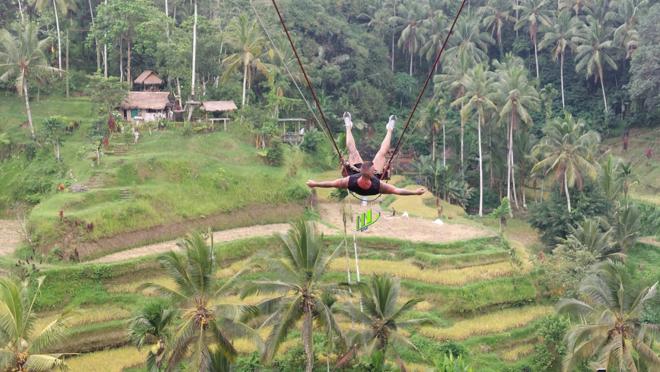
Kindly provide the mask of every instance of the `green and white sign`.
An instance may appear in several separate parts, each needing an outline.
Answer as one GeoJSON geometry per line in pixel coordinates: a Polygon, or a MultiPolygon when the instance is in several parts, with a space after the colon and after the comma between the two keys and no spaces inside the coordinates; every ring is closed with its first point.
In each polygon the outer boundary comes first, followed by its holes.
{"type": "Polygon", "coordinates": [[[381,215],[380,212],[374,213],[370,208],[369,210],[363,213],[358,215],[356,219],[356,231],[366,231],[368,228],[379,220],[381,215]],[[374,217],[375,213],[376,214],[375,219],[374,217]]]}

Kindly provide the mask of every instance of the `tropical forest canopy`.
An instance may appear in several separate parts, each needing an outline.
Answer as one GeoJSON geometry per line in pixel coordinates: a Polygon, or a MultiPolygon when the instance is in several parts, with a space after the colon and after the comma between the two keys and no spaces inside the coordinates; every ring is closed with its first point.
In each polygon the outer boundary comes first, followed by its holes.
{"type": "Polygon", "coordinates": [[[596,368],[624,371],[658,371],[660,224],[657,141],[660,105],[660,4],[651,0],[464,0],[446,0],[278,0],[278,5],[318,98],[318,109],[271,0],[5,0],[0,3],[0,299],[0,370],[47,371],[69,364],[80,369],[119,364],[131,370],[286,371],[339,369],[354,371],[416,370],[453,371],[590,371],[596,368]],[[352,114],[356,139],[365,159],[374,155],[391,114],[398,117],[393,141],[403,144],[394,161],[392,184],[402,188],[423,186],[429,191],[418,197],[387,196],[368,205],[384,212],[374,235],[348,238],[355,215],[345,190],[310,192],[304,180],[338,178],[338,157],[328,135],[344,150],[344,111],[352,114]],[[131,92],[150,89],[133,81],[146,70],[157,72],[171,114],[141,123],[126,105],[131,92]],[[200,109],[201,102],[233,100],[238,107],[222,119],[200,109]],[[419,106],[404,137],[402,129],[419,97],[419,106]],[[433,62],[446,39],[446,47],[437,67],[433,62]],[[418,97],[428,75],[429,88],[418,97]]]}

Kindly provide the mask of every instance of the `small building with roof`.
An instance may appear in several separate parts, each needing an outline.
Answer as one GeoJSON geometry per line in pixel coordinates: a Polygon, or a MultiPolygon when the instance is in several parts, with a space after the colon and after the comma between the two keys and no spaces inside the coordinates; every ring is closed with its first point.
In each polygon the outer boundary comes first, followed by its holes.
{"type": "Polygon", "coordinates": [[[143,91],[156,91],[160,90],[161,86],[163,85],[163,81],[154,71],[150,70],[145,70],[133,81],[134,85],[141,87],[143,91]]]}
{"type": "Polygon", "coordinates": [[[130,91],[126,97],[120,105],[123,118],[128,121],[135,122],[146,122],[164,119],[171,119],[171,111],[174,104],[174,100],[172,96],[169,92],[139,91],[130,91]]]}
{"type": "Polygon", "coordinates": [[[229,119],[226,114],[238,109],[234,101],[230,100],[231,101],[204,101],[201,103],[200,110],[204,111],[206,116],[206,120],[214,124],[217,122],[223,122],[224,130],[228,129],[227,128],[227,123],[229,119]]]}

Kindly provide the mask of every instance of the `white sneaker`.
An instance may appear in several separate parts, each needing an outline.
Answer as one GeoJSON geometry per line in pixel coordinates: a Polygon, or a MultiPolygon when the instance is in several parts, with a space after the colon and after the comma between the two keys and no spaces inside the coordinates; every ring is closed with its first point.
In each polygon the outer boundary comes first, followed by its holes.
{"type": "Polygon", "coordinates": [[[386,129],[389,130],[393,130],[396,122],[396,116],[394,115],[390,115],[389,120],[386,126],[386,129]]]}
{"type": "Polygon", "coordinates": [[[353,125],[351,115],[349,112],[344,112],[343,117],[346,128],[351,129],[353,125]]]}

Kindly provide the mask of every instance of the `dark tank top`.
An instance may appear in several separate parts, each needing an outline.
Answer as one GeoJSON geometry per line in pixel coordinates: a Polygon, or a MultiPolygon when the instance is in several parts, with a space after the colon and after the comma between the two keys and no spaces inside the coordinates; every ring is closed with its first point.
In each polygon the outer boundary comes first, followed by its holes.
{"type": "Polygon", "coordinates": [[[371,185],[369,189],[362,189],[358,184],[358,179],[362,176],[359,174],[356,174],[349,176],[348,185],[348,189],[353,192],[360,195],[367,196],[376,195],[380,194],[380,180],[376,177],[372,176],[370,179],[371,185]]]}

